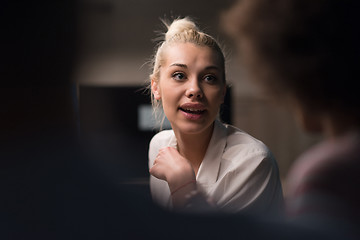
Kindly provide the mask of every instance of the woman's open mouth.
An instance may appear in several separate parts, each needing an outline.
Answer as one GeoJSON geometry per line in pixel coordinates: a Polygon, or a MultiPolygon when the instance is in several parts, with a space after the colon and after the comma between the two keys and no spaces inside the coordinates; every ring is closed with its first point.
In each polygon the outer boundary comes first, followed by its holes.
{"type": "Polygon", "coordinates": [[[205,110],[201,109],[185,109],[180,107],[179,109],[184,112],[186,113],[193,114],[201,114],[205,112],[205,110]]]}
{"type": "Polygon", "coordinates": [[[188,103],[180,106],[179,109],[184,115],[187,119],[193,120],[197,120],[201,118],[203,118],[202,117],[206,111],[206,110],[203,104],[193,103],[188,103]]]}

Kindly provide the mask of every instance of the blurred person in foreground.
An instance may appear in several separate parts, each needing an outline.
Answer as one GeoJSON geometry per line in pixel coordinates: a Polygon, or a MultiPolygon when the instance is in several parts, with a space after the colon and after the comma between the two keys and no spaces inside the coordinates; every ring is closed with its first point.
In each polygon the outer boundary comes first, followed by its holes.
{"type": "Polygon", "coordinates": [[[1,81],[0,100],[0,239],[108,239],[112,237],[119,239],[130,237],[134,239],[147,236],[144,214],[155,210],[158,216],[162,215],[146,199],[146,194],[135,186],[128,186],[118,183],[127,177],[127,169],[114,169],[107,159],[114,153],[108,152],[99,156],[91,155],[78,137],[76,91],[73,76],[78,56],[77,2],[71,0],[30,2],[26,1],[3,1],[0,12],[2,34],[0,48],[0,75],[1,81]],[[118,176],[115,181],[110,174],[118,176]]]}
{"type": "Polygon", "coordinates": [[[259,85],[266,94],[288,107],[301,127],[308,133],[320,133],[323,137],[323,141],[302,154],[290,170],[286,183],[286,212],[289,219],[308,226],[341,232],[350,237],[359,237],[360,199],[359,189],[360,179],[360,119],[358,86],[360,55],[360,29],[358,25],[360,21],[359,9],[360,5],[359,1],[265,0],[243,0],[236,3],[224,18],[227,30],[235,42],[251,79],[259,85]]]}

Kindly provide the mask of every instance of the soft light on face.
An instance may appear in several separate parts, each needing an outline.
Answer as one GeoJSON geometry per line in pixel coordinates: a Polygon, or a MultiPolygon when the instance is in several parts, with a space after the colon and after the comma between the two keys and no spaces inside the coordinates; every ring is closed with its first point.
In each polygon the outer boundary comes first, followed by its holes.
{"type": "Polygon", "coordinates": [[[219,54],[210,48],[205,46],[199,46],[192,43],[178,43],[170,45],[166,48],[163,56],[164,60],[161,66],[159,80],[152,80],[152,91],[156,100],[161,100],[165,114],[169,120],[175,132],[178,131],[185,134],[196,134],[209,129],[217,116],[220,106],[223,102],[226,89],[225,80],[223,79],[224,73],[223,65],[219,54]]]}

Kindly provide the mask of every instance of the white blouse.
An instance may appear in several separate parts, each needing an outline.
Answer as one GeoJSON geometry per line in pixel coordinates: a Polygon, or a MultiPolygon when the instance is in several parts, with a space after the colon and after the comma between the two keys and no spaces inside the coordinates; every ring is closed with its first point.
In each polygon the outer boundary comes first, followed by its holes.
{"type": "MultiPolygon", "coordinates": [[[[277,210],[282,204],[283,200],[282,189],[279,177],[279,172],[276,162],[268,148],[261,142],[248,134],[233,126],[223,124],[218,121],[215,121],[213,134],[208,147],[204,158],[199,168],[196,178],[197,184],[206,196],[216,204],[219,209],[228,212],[236,212],[245,208],[259,213],[267,211],[277,210]]],[[[164,147],[177,147],[177,142],[173,130],[164,130],[155,135],[150,142],[149,151],[149,168],[151,168],[159,150],[164,147]]],[[[165,208],[171,209],[172,205],[170,191],[167,182],[151,176],[150,181],[151,194],[154,202],[165,208]]]]}

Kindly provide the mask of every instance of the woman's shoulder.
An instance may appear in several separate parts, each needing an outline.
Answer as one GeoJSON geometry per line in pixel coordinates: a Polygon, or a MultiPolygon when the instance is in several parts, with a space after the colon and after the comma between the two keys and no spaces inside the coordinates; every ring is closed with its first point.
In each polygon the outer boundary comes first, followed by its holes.
{"type": "Polygon", "coordinates": [[[230,125],[224,125],[227,132],[226,137],[226,145],[222,155],[221,171],[223,176],[228,175],[229,177],[232,173],[237,174],[241,171],[243,172],[245,171],[249,173],[256,170],[261,172],[266,175],[271,171],[277,168],[276,160],[267,146],[261,141],[253,136],[242,130],[234,126],[230,125]]]}
{"type": "Polygon", "coordinates": [[[150,146],[164,146],[168,144],[171,139],[174,135],[174,134],[173,130],[163,130],[155,134],[152,138],[150,142],[150,146]]]}
{"type": "Polygon", "coordinates": [[[232,125],[224,125],[227,130],[226,147],[224,153],[224,157],[229,159],[230,158],[236,159],[239,155],[243,156],[252,157],[258,156],[258,159],[272,159],[273,157],[268,147],[260,140],[251,135],[244,131],[232,125]]]}
{"type": "Polygon", "coordinates": [[[235,146],[239,145],[244,146],[242,145],[253,146],[251,147],[256,148],[259,150],[265,151],[269,151],[268,147],[260,140],[256,138],[248,133],[232,125],[224,125],[227,129],[227,145],[230,146],[235,146]]]}
{"type": "Polygon", "coordinates": [[[149,144],[149,150],[148,154],[149,160],[149,167],[152,166],[154,160],[160,149],[164,147],[169,145],[169,144],[173,138],[174,134],[172,130],[164,130],[154,135],[149,144]]]}

